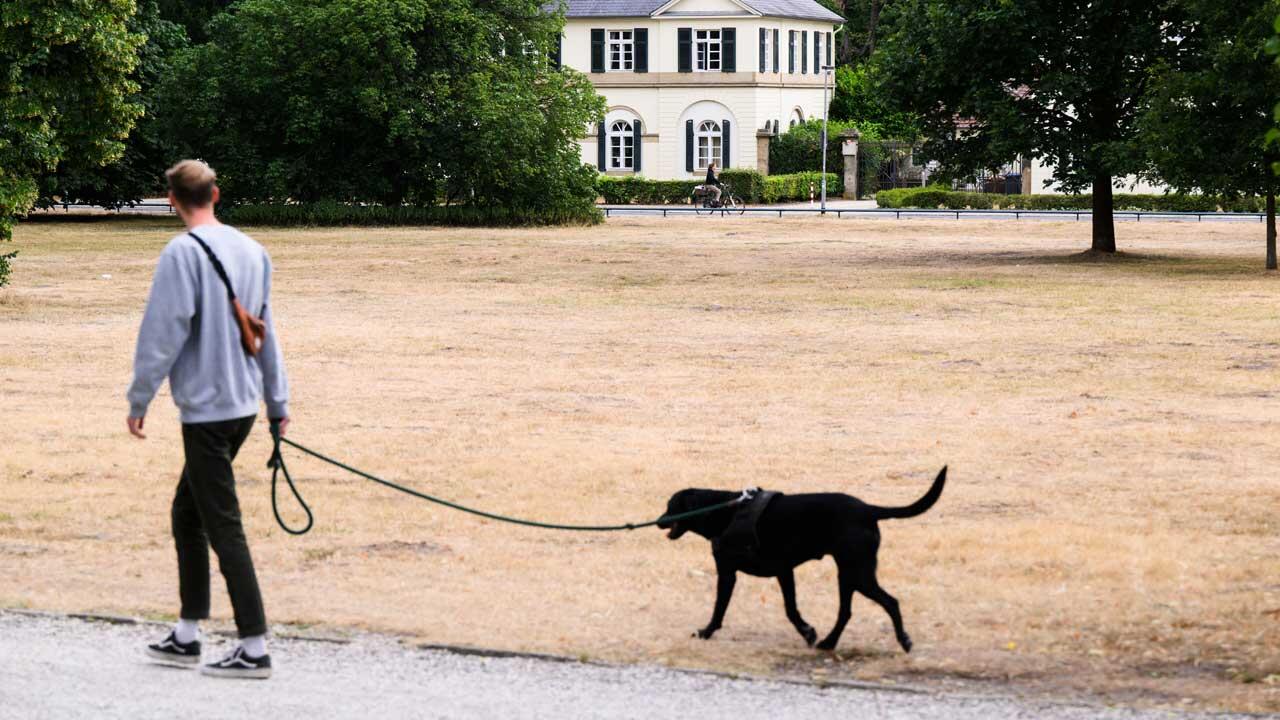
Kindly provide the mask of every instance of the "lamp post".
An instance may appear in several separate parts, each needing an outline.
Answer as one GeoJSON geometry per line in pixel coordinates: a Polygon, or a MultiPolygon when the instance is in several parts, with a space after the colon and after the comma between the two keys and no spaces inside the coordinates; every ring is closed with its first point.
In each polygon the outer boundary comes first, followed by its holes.
{"type": "Polygon", "coordinates": [[[828,110],[829,106],[828,95],[828,82],[831,76],[833,65],[822,66],[824,86],[822,140],[821,144],[822,162],[821,199],[820,214],[825,215],[827,194],[827,162],[828,126],[828,110]]]}

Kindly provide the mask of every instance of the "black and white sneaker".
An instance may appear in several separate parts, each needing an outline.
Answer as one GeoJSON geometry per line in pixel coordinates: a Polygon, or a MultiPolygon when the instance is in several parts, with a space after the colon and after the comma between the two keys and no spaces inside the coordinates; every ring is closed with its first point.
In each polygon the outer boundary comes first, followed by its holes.
{"type": "Polygon", "coordinates": [[[201,669],[202,674],[216,677],[265,679],[271,676],[271,664],[270,655],[266,654],[260,657],[249,657],[242,646],[237,646],[233,651],[217,662],[204,665],[201,669]]]}
{"type": "Polygon", "coordinates": [[[182,643],[177,640],[175,635],[172,631],[164,640],[158,643],[147,645],[146,652],[149,658],[158,663],[177,667],[194,668],[199,664],[201,657],[201,644],[199,640],[194,640],[189,643],[182,643]]]}

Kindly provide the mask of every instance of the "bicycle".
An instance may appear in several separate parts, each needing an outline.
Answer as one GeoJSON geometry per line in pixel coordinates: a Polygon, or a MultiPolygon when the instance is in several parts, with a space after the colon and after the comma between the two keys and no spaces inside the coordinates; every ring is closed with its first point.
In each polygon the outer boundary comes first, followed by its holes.
{"type": "Polygon", "coordinates": [[[722,186],[719,200],[715,200],[715,194],[712,190],[713,186],[703,184],[695,187],[690,197],[690,201],[698,215],[711,215],[718,212],[722,215],[730,213],[741,215],[745,213],[746,206],[741,197],[733,192],[731,187],[726,184],[722,186]]]}

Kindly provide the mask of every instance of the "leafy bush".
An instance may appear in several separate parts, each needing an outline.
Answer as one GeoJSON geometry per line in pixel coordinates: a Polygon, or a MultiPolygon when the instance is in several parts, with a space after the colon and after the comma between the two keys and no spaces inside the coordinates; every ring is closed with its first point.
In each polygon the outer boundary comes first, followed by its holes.
{"type": "Polygon", "coordinates": [[[722,181],[731,187],[733,191],[749,203],[758,203],[764,198],[766,177],[754,169],[735,169],[731,168],[721,171],[720,176],[722,181]]]}
{"type": "MultiPolygon", "coordinates": [[[[811,188],[813,193],[819,194],[822,181],[822,172],[804,172],[785,175],[772,175],[765,177],[765,184],[763,200],[770,203],[791,200],[806,200],[810,198],[811,188]]],[[[844,191],[841,176],[833,173],[827,173],[828,197],[837,196],[844,191]]]]}
{"type": "MultiPolygon", "coordinates": [[[[953,191],[941,186],[884,190],[876,194],[877,205],[884,208],[942,208],[954,210],[970,209],[1065,210],[1092,210],[1092,196],[1088,194],[1066,195],[1043,194],[1025,195],[1009,195],[953,191]]],[[[1183,194],[1154,195],[1150,194],[1117,194],[1113,196],[1115,210],[1162,212],[1262,212],[1264,201],[1258,197],[1225,198],[1216,196],[1183,194]]]]}
{"type": "MultiPolygon", "coordinates": [[[[782,175],[800,172],[820,171],[822,164],[821,139],[822,121],[818,119],[799,124],[773,138],[770,144],[769,167],[772,174],[782,175]]],[[[840,137],[841,133],[850,129],[862,129],[850,122],[828,121],[828,171],[839,171],[843,166],[840,137]]],[[[864,138],[876,139],[879,135],[873,130],[868,130],[864,138]]]]}
{"type": "Polygon", "coordinates": [[[595,207],[552,210],[517,209],[504,206],[412,206],[356,205],[327,201],[311,203],[232,205],[219,210],[220,218],[235,225],[298,226],[385,226],[410,225],[487,226],[584,225],[599,223],[604,215],[595,207]]]}
{"type": "MultiPolygon", "coordinates": [[[[786,132],[774,138],[770,145],[770,172],[782,175],[804,172],[820,172],[822,165],[821,138],[822,124],[820,120],[811,120],[791,128],[786,132]]],[[[858,129],[862,136],[859,142],[859,186],[864,188],[876,186],[880,166],[885,156],[877,128],[848,122],[830,121],[828,127],[827,172],[843,175],[844,161],[840,133],[850,129],[858,129]]]]}
{"type": "MultiPolygon", "coordinates": [[[[808,199],[810,183],[816,188],[820,188],[822,175],[816,172],[764,176],[753,170],[730,169],[721,172],[721,179],[748,203],[773,202],[808,199]]],[[[600,196],[609,204],[686,204],[700,180],[655,180],[639,177],[614,178],[601,176],[597,184],[600,196]]],[[[828,196],[837,195],[844,190],[839,174],[828,173],[828,196]]]]}
{"type": "Polygon", "coordinates": [[[701,181],[689,180],[656,180],[640,177],[615,178],[602,176],[597,183],[599,193],[607,204],[677,204],[688,203],[694,188],[701,181]]]}

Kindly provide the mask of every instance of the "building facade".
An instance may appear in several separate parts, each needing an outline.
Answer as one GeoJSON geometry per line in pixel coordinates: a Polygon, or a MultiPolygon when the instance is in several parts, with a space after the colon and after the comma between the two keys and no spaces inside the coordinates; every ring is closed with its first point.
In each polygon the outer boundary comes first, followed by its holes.
{"type": "Polygon", "coordinates": [[[566,25],[560,48],[560,63],[586,73],[608,105],[604,122],[593,127],[581,143],[583,161],[612,176],[638,175],[660,179],[684,179],[702,176],[711,160],[720,166],[766,170],[769,137],[799,122],[823,116],[823,66],[833,63],[833,33],[841,18],[812,0],[567,0],[566,25]]]}

